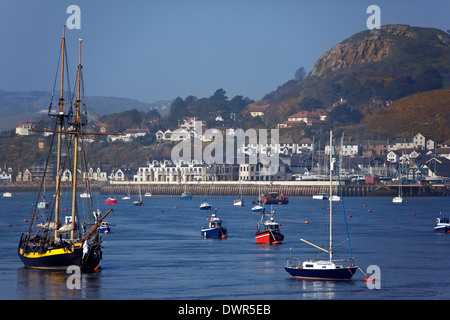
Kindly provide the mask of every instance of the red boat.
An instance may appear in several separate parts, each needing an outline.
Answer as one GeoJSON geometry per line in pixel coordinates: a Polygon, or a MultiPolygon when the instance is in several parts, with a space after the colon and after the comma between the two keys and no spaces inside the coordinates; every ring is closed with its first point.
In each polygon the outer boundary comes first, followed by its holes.
{"type": "Polygon", "coordinates": [[[279,228],[279,224],[274,219],[274,211],[271,211],[270,216],[267,220],[265,220],[267,215],[265,214],[265,210],[263,210],[260,221],[257,226],[257,230],[255,234],[255,242],[261,244],[281,244],[284,239],[284,235],[280,233],[279,228]]]}
{"type": "Polygon", "coordinates": [[[116,198],[114,198],[111,196],[110,196],[105,200],[105,204],[117,204],[117,202],[116,198]]]}
{"type": "Polygon", "coordinates": [[[288,204],[289,202],[289,198],[284,196],[282,191],[281,190],[279,194],[275,192],[271,192],[267,195],[263,195],[262,199],[264,204],[288,204]]]}

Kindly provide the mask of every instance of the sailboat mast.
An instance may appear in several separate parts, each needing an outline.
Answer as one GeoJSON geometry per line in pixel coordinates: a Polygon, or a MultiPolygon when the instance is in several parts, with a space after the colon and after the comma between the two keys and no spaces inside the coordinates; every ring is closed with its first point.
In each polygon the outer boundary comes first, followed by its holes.
{"type": "Polygon", "coordinates": [[[329,205],[330,209],[329,216],[330,214],[329,231],[329,258],[331,263],[332,257],[332,202],[333,204],[332,197],[332,174],[333,170],[332,157],[332,144],[333,134],[331,129],[330,131],[330,139],[329,143],[330,149],[330,154],[329,158],[330,164],[330,175],[329,179],[330,183],[329,188],[329,205]]]}
{"type": "Polygon", "coordinates": [[[55,230],[54,235],[56,239],[58,236],[59,223],[60,191],[60,182],[61,160],[61,133],[63,117],[63,104],[64,100],[63,95],[64,73],[64,68],[65,46],[65,26],[63,27],[62,50],[61,78],[60,94],[59,105],[59,112],[57,120],[58,121],[57,136],[57,162],[56,179],[55,202],[55,230]]]}
{"type": "Polygon", "coordinates": [[[81,73],[81,45],[82,41],[80,38],[79,43],[79,53],[78,76],[78,88],[76,106],[76,119],[75,123],[74,148],[74,155],[73,178],[72,205],[71,226],[71,239],[75,239],[75,228],[76,206],[77,179],[78,167],[78,146],[80,126],[80,95],[81,73]]]}

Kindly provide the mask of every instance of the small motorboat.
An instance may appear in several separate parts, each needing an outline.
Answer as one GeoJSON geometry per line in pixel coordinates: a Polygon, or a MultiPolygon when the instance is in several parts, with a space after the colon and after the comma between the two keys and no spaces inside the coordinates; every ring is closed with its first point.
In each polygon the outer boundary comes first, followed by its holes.
{"type": "Polygon", "coordinates": [[[117,204],[117,202],[116,198],[112,197],[114,196],[110,196],[105,200],[105,204],[117,204]]]}
{"type": "Polygon", "coordinates": [[[10,192],[3,192],[2,197],[4,198],[8,198],[13,197],[12,193],[10,192]]]}
{"type": "Polygon", "coordinates": [[[110,231],[110,226],[108,222],[104,221],[102,221],[100,227],[99,226],[100,233],[106,233],[104,234],[110,233],[111,229],[110,231]]]}
{"type": "Polygon", "coordinates": [[[193,198],[192,193],[188,192],[183,192],[181,196],[180,195],[180,199],[185,200],[191,200],[193,198]]]}
{"type": "Polygon", "coordinates": [[[131,200],[131,197],[129,196],[124,196],[123,195],[122,200],[127,201],[131,200]]]}
{"type": "Polygon", "coordinates": [[[256,213],[260,214],[264,211],[264,207],[258,204],[252,207],[252,213],[256,213]]]}
{"type": "Polygon", "coordinates": [[[141,199],[137,199],[137,200],[133,202],[133,206],[144,206],[143,201],[142,203],[141,199]]]}
{"type": "Polygon", "coordinates": [[[227,237],[227,229],[222,226],[223,221],[219,218],[217,216],[217,209],[215,209],[215,211],[208,220],[208,225],[204,227],[202,227],[201,232],[201,236],[204,238],[212,238],[223,239],[227,237]]]}
{"type": "Polygon", "coordinates": [[[315,194],[312,198],[316,200],[328,200],[329,198],[329,194],[327,193],[322,192],[322,193],[315,194]]]}
{"type": "Polygon", "coordinates": [[[401,203],[403,202],[403,198],[400,196],[396,196],[398,197],[394,197],[392,201],[394,203],[401,203]]]}
{"type": "Polygon", "coordinates": [[[144,196],[145,197],[152,197],[152,193],[149,191],[145,193],[144,196]]]}
{"type": "Polygon", "coordinates": [[[200,210],[211,210],[211,205],[206,202],[208,201],[204,200],[200,205],[200,210]]]}
{"type": "Polygon", "coordinates": [[[87,192],[84,192],[80,194],[80,198],[91,198],[91,194],[87,192]]]}
{"type": "Polygon", "coordinates": [[[244,206],[244,200],[242,199],[235,199],[233,205],[236,206],[244,206]]]}
{"type": "Polygon", "coordinates": [[[45,200],[45,196],[43,199],[43,200],[38,203],[37,206],[38,209],[48,209],[49,207],[49,203],[45,200]]]}
{"type": "Polygon", "coordinates": [[[436,218],[436,224],[434,228],[434,231],[440,233],[446,233],[450,232],[450,219],[441,216],[441,217],[436,218]]]}

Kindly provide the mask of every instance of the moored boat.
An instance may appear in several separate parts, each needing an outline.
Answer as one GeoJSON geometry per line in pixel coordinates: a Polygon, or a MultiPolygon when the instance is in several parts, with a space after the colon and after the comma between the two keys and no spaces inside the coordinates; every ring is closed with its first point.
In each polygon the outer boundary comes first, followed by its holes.
{"type": "Polygon", "coordinates": [[[320,192],[322,193],[318,193],[312,196],[313,199],[318,200],[325,200],[329,199],[329,194],[324,192],[320,192]]]}
{"type": "Polygon", "coordinates": [[[450,232],[450,219],[445,217],[439,216],[441,217],[436,218],[436,224],[434,228],[434,231],[440,233],[446,233],[450,232]]]}
{"type": "Polygon", "coordinates": [[[244,206],[244,200],[242,199],[235,199],[233,205],[236,206],[244,206]]]}
{"type": "MultiPolygon", "coordinates": [[[[329,248],[327,249],[322,248],[303,239],[300,240],[318,249],[328,253],[329,257],[330,258],[322,260],[316,259],[307,259],[302,264],[299,258],[288,258],[286,261],[285,269],[292,277],[300,279],[321,280],[350,280],[359,268],[353,264],[353,258],[351,252],[348,232],[347,236],[350,252],[350,259],[346,260],[333,260],[333,249],[334,251],[332,235],[333,235],[332,228],[333,205],[332,197],[328,197],[329,203],[329,248]]],[[[329,194],[332,195],[333,156],[333,152],[330,152],[330,159],[329,194]]],[[[333,145],[333,134],[331,129],[330,134],[330,150],[332,150],[331,146],[333,145]]],[[[336,172],[340,172],[337,169],[336,172]]]]}
{"type": "Polygon", "coordinates": [[[279,192],[281,193],[274,192],[270,192],[266,195],[263,196],[263,204],[288,204],[289,202],[289,197],[284,196],[282,191],[279,192]]]}
{"type": "Polygon", "coordinates": [[[258,204],[257,204],[253,206],[252,209],[252,213],[256,213],[261,214],[263,212],[264,208],[264,207],[258,204]]]}
{"type": "Polygon", "coordinates": [[[275,221],[275,211],[272,209],[269,215],[265,214],[265,208],[262,212],[260,221],[257,226],[257,230],[255,234],[255,243],[262,244],[281,244],[284,239],[284,235],[280,233],[279,227],[280,227],[279,223],[275,221]]]}
{"type": "Polygon", "coordinates": [[[117,204],[117,199],[112,196],[110,196],[105,200],[105,204],[117,204]]]}
{"type": "Polygon", "coordinates": [[[208,220],[208,225],[201,228],[201,236],[204,238],[212,238],[223,239],[227,237],[228,235],[227,230],[228,229],[223,226],[223,221],[219,218],[217,217],[217,209],[215,209],[215,211],[208,220]]]}
{"type": "Polygon", "coordinates": [[[209,202],[206,201],[206,198],[200,205],[200,210],[211,210],[211,205],[207,203],[209,202]]]}
{"type": "MultiPolygon", "coordinates": [[[[56,159],[56,189],[54,202],[51,210],[44,212],[37,210],[37,206],[33,207],[32,219],[27,233],[22,233],[18,247],[18,255],[25,266],[30,268],[47,269],[65,269],[70,266],[78,266],[84,272],[96,271],[102,258],[101,239],[99,228],[102,222],[113,210],[107,211],[102,217],[99,211],[87,206],[85,208],[77,207],[77,187],[79,167],[80,162],[78,152],[83,151],[80,138],[86,135],[86,124],[85,111],[80,111],[81,56],[81,39],[79,45],[80,56],[78,67],[78,95],[75,105],[70,104],[69,112],[64,112],[63,84],[65,48],[65,26],[62,41],[61,86],[59,104],[59,109],[54,114],[50,102],[49,115],[55,119],[55,125],[54,130],[46,131],[55,134],[56,138],[52,140],[48,152],[51,156],[54,152],[54,140],[57,142],[56,159]],[[72,175],[71,206],[71,215],[65,217],[65,223],[61,224],[62,219],[60,201],[61,196],[60,181],[67,164],[71,164],[72,175]],[[62,161],[62,153],[71,160],[62,161]],[[63,134],[68,143],[62,143],[63,134]],[[90,229],[86,231],[86,225],[92,225],[90,229]]],[[[40,183],[39,194],[43,188],[45,180],[51,174],[45,169],[40,183]]],[[[44,168],[48,167],[50,155],[44,168]]],[[[91,189],[87,180],[87,189],[91,189]]]]}
{"type": "Polygon", "coordinates": [[[193,198],[192,193],[188,192],[183,192],[181,196],[180,195],[180,199],[185,200],[191,200],[193,198]]]}

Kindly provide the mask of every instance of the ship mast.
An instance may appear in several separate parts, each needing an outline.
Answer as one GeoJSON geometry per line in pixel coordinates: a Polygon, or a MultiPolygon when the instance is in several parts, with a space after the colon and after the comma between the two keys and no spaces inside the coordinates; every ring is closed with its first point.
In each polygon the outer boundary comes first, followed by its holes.
{"type": "Polygon", "coordinates": [[[80,121],[80,101],[81,67],[82,69],[81,62],[81,47],[82,39],[79,39],[79,53],[78,76],[78,87],[76,105],[76,120],[74,126],[75,126],[74,135],[74,153],[73,176],[73,185],[72,198],[71,233],[71,239],[75,239],[75,227],[76,205],[77,179],[78,167],[78,148],[79,136],[81,128],[80,121]]]}
{"type": "Polygon", "coordinates": [[[64,67],[65,45],[65,26],[63,27],[62,50],[61,78],[60,96],[59,103],[59,113],[57,119],[58,122],[57,127],[57,162],[56,179],[55,202],[55,230],[54,234],[55,240],[58,236],[59,223],[60,191],[60,187],[61,155],[61,134],[63,118],[64,115],[63,110],[63,105],[64,101],[63,94],[64,72],[64,67]]]}
{"type": "Polygon", "coordinates": [[[333,204],[332,197],[333,194],[332,189],[332,174],[333,170],[332,155],[332,149],[333,133],[331,128],[330,133],[330,139],[329,143],[330,149],[329,148],[330,154],[329,158],[330,164],[329,170],[330,168],[329,175],[330,182],[329,189],[329,205],[330,209],[329,212],[330,216],[329,227],[329,257],[330,263],[332,260],[332,202],[333,204]]]}

